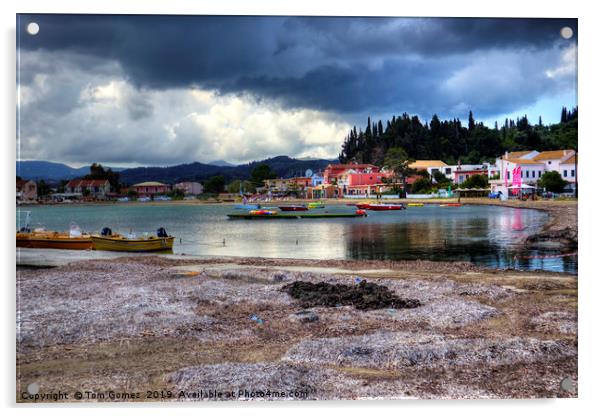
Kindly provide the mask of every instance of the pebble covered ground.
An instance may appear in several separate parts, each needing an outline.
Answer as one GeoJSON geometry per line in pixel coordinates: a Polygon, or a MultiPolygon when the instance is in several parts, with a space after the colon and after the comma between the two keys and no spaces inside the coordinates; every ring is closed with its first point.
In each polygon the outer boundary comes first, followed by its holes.
{"type": "Polygon", "coordinates": [[[143,392],[136,400],[199,400],[199,391],[234,392],[217,400],[289,400],[383,398],[478,398],[575,397],[578,389],[564,390],[559,387],[563,379],[577,380],[577,277],[553,273],[522,273],[486,270],[463,263],[291,261],[254,259],[176,260],[152,256],[107,260],[89,260],[49,269],[17,269],[17,400],[22,402],[22,393],[34,381],[44,391],[143,392]],[[349,305],[305,307],[283,289],[295,281],[357,286],[362,280],[382,286],[401,299],[417,299],[421,305],[409,309],[388,307],[364,310],[349,305]],[[312,272],[286,270],[285,265],[312,266],[312,272]],[[146,391],[171,392],[169,396],[145,398],[146,391]],[[349,270],[384,270],[360,277],[349,270]],[[334,268],[343,266],[348,270],[338,274],[334,268]]]}

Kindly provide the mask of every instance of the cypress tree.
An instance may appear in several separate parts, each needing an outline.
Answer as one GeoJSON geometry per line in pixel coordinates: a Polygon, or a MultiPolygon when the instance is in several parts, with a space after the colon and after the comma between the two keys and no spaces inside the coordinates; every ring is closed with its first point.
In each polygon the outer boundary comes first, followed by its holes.
{"type": "Polygon", "coordinates": [[[474,130],[475,126],[475,122],[474,117],[472,111],[469,111],[468,125],[468,129],[471,133],[474,130]]]}

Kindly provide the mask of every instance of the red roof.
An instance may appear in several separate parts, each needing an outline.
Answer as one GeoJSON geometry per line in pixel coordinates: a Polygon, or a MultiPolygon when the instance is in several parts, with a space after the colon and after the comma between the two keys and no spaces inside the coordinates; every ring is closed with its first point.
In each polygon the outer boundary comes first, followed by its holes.
{"type": "Polygon", "coordinates": [[[96,186],[98,187],[107,185],[108,180],[106,179],[75,179],[73,180],[72,180],[67,183],[67,187],[71,188],[75,188],[79,186],[85,187],[96,186]]]}
{"type": "Polygon", "coordinates": [[[26,180],[20,179],[21,180],[16,180],[16,186],[17,188],[21,188],[28,182],[30,181],[26,180]]]}
{"type": "Polygon", "coordinates": [[[357,168],[361,169],[365,168],[369,168],[369,167],[378,169],[378,166],[377,166],[370,164],[356,164],[350,163],[352,164],[332,164],[328,165],[328,168],[335,169],[350,169],[357,168]]]}

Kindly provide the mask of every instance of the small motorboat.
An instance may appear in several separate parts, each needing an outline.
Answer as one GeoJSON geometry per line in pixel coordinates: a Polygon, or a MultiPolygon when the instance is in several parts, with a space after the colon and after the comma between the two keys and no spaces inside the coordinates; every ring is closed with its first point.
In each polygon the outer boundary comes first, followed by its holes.
{"type": "Polygon", "coordinates": [[[248,212],[249,215],[260,216],[273,215],[277,215],[277,212],[273,210],[261,209],[257,210],[252,210],[248,212]]]}
{"type": "Polygon", "coordinates": [[[406,208],[399,204],[371,204],[368,208],[369,210],[378,211],[385,211],[400,210],[406,208]]]}
{"type": "Polygon", "coordinates": [[[278,208],[282,211],[307,211],[309,208],[307,206],[301,205],[290,205],[286,206],[279,206],[278,208]]]}
{"type": "Polygon", "coordinates": [[[424,203],[408,203],[407,206],[410,207],[423,207],[424,205],[424,203]]]}
{"type": "Polygon", "coordinates": [[[235,209],[249,210],[260,209],[262,208],[260,204],[240,204],[235,206],[235,209]]]}
{"type": "Polygon", "coordinates": [[[104,227],[100,235],[92,235],[91,237],[94,249],[99,250],[112,251],[135,252],[170,251],[173,249],[174,237],[168,235],[163,226],[157,230],[157,235],[147,235],[137,236],[131,233],[128,235],[113,234],[110,228],[104,227]]]}
{"type": "Polygon", "coordinates": [[[93,247],[91,236],[84,234],[77,236],[73,236],[65,232],[35,230],[31,232],[18,232],[16,236],[16,246],[21,247],[43,249],[58,249],[81,250],[91,250],[93,247]]]}
{"type": "Polygon", "coordinates": [[[79,227],[75,224],[71,224],[69,232],[50,231],[42,229],[37,229],[31,230],[29,226],[29,213],[27,224],[16,233],[16,247],[20,247],[42,249],[59,249],[82,250],[89,250],[94,249],[90,235],[82,233],[79,227]]]}
{"type": "Polygon", "coordinates": [[[356,205],[358,209],[362,209],[376,211],[391,211],[396,210],[394,211],[405,209],[405,208],[406,207],[401,204],[378,204],[369,203],[365,204],[358,204],[356,205]]]}
{"type": "Polygon", "coordinates": [[[447,203],[445,204],[441,204],[438,206],[443,207],[459,207],[463,205],[460,203],[447,203]]]}
{"type": "Polygon", "coordinates": [[[310,209],[326,208],[324,202],[310,202],[307,204],[307,208],[310,209]]]}

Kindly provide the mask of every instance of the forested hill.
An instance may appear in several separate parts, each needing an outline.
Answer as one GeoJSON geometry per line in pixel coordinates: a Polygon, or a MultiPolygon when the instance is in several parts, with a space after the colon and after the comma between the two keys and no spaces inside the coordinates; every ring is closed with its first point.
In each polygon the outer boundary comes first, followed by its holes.
{"type": "Polygon", "coordinates": [[[345,138],[339,158],[341,162],[355,161],[359,163],[370,163],[382,165],[387,149],[394,147],[402,147],[411,159],[441,160],[449,164],[455,164],[459,160],[466,164],[478,163],[498,157],[506,151],[534,150],[577,149],[578,109],[568,110],[563,106],[559,124],[543,125],[540,117],[538,123],[533,124],[525,116],[516,120],[506,119],[503,125],[490,128],[475,120],[470,111],[468,126],[463,126],[459,119],[441,121],[435,114],[428,123],[424,123],[416,116],[410,116],[405,113],[401,116],[394,117],[383,125],[383,121],[373,122],[368,118],[366,129],[358,131],[355,126],[345,138]]]}
{"type": "Polygon", "coordinates": [[[120,180],[125,184],[131,185],[135,183],[154,180],[171,184],[181,181],[198,180],[206,180],[212,176],[221,175],[228,181],[235,179],[247,179],[255,167],[260,164],[266,164],[280,177],[303,176],[307,169],[317,172],[327,166],[333,160],[317,159],[305,160],[290,158],[286,156],[278,156],[271,158],[235,166],[216,166],[197,162],[166,167],[141,167],[126,169],[120,172],[120,180]]]}

